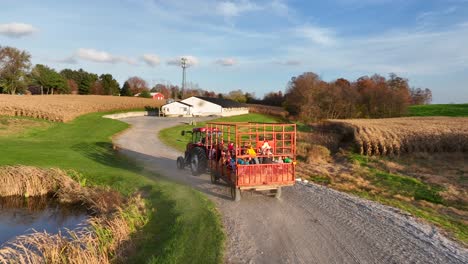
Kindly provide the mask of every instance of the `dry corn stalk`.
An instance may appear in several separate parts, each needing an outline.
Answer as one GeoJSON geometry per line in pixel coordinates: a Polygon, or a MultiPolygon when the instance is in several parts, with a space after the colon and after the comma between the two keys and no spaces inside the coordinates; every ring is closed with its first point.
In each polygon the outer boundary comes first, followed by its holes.
{"type": "Polygon", "coordinates": [[[23,116],[43,119],[60,122],[66,122],[72,120],[80,115],[93,112],[132,109],[143,108],[147,106],[154,107],[158,107],[165,103],[161,100],[155,100],[143,98],[133,97],[105,96],[93,95],[61,95],[29,96],[5,95],[0,94],[0,116],[4,115],[9,116],[23,116]]]}
{"type": "Polygon", "coordinates": [[[423,152],[468,152],[468,118],[460,117],[409,117],[407,118],[369,119],[331,120],[327,122],[334,126],[340,126],[343,133],[351,134],[353,138],[359,153],[367,155],[399,155],[400,153],[423,152]]]}

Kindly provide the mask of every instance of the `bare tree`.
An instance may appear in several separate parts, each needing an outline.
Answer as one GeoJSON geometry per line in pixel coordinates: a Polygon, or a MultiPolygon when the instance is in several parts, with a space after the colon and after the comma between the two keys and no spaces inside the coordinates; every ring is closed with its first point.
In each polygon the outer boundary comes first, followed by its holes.
{"type": "Polygon", "coordinates": [[[127,82],[129,86],[131,94],[134,95],[140,93],[145,90],[149,90],[147,82],[141,78],[136,76],[135,76],[128,79],[127,82]]]}

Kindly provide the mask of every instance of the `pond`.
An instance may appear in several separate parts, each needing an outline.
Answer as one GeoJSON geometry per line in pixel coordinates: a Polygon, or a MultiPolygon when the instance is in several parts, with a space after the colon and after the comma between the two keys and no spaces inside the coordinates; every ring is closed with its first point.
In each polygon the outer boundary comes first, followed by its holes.
{"type": "Polygon", "coordinates": [[[66,234],[67,229],[72,230],[84,226],[88,214],[86,210],[75,206],[69,206],[61,204],[49,197],[36,197],[32,198],[14,197],[0,198],[0,247],[4,243],[18,236],[31,233],[35,230],[39,232],[45,232],[55,234],[60,231],[66,234]]]}

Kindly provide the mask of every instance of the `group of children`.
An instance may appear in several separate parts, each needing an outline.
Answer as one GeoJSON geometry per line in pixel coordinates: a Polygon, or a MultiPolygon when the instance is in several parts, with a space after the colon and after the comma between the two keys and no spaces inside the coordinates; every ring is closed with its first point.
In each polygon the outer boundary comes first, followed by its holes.
{"type": "Polygon", "coordinates": [[[272,148],[269,144],[267,140],[265,140],[262,146],[256,150],[254,148],[251,144],[244,146],[241,151],[241,155],[236,158],[233,142],[227,145],[227,149],[222,148],[218,162],[222,163],[224,165],[229,169],[235,170],[237,164],[241,165],[262,164],[287,163],[291,163],[294,161],[288,156],[281,156],[273,155],[272,148]]]}

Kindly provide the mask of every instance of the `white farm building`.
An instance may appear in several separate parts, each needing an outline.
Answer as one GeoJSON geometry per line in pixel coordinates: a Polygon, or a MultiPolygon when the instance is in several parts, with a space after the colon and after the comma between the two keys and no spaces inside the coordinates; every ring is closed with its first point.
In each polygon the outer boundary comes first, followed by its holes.
{"type": "Polygon", "coordinates": [[[197,96],[193,96],[188,98],[181,101],[172,102],[162,106],[161,109],[162,114],[166,116],[207,116],[211,115],[222,116],[229,116],[245,114],[249,112],[248,108],[243,104],[228,99],[205,97],[197,96]]]}

